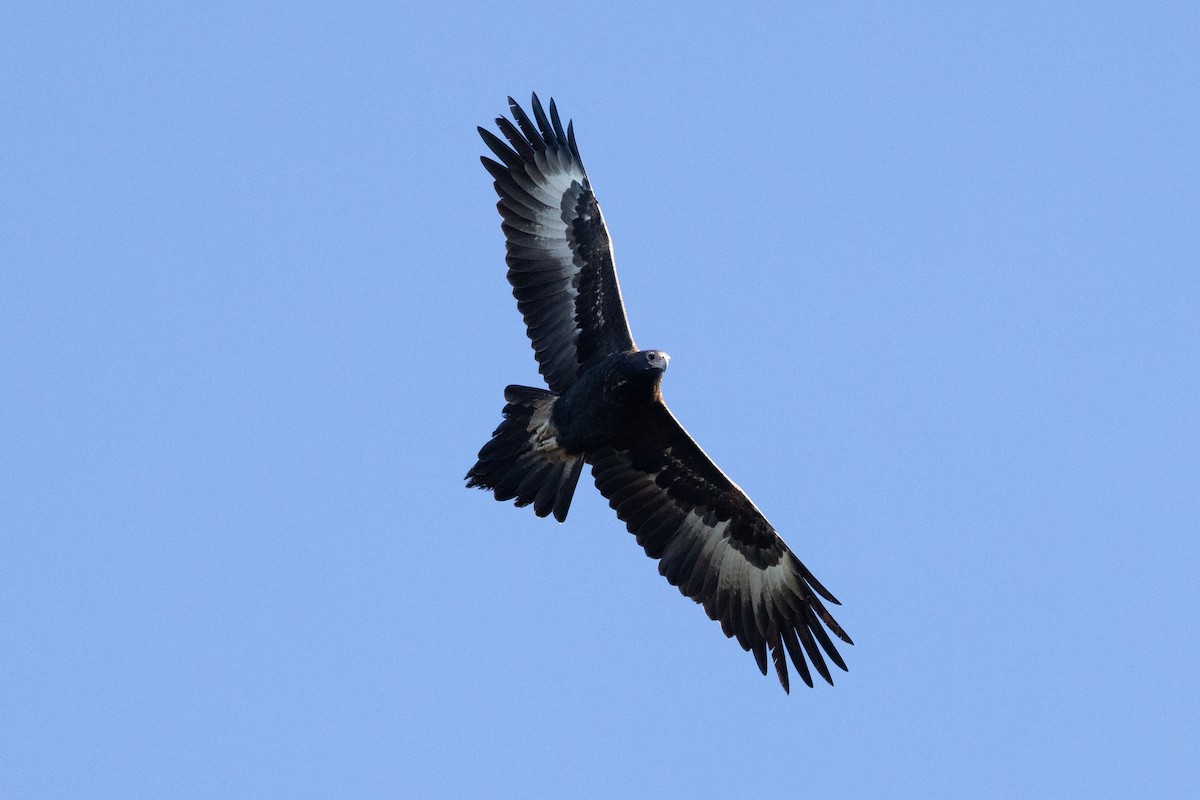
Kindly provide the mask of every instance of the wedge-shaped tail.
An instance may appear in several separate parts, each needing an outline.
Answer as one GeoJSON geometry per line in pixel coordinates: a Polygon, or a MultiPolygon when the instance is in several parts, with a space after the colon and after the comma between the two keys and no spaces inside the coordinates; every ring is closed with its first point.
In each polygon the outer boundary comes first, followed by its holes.
{"type": "Polygon", "coordinates": [[[518,508],[533,504],[535,514],[542,517],[552,514],[560,522],[565,521],[583,463],[583,454],[570,455],[559,446],[551,414],[557,395],[541,389],[511,385],[505,388],[504,419],[494,432],[491,440],[480,450],[477,463],[466,475],[467,486],[490,490],[499,501],[514,500],[518,508]]]}

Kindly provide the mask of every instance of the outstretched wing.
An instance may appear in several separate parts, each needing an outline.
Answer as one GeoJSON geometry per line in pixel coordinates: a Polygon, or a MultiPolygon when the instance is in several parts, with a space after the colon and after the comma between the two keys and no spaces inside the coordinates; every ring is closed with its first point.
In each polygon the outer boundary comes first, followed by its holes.
{"type": "Polygon", "coordinates": [[[480,160],[494,178],[506,244],[509,281],[527,327],[542,374],[552,392],[561,394],[596,360],[634,347],[617,281],[609,235],[580,158],[570,122],[565,132],[552,99],[548,118],[535,93],[532,98],[533,121],[511,97],[508,101],[515,124],[502,116],[495,121],[508,144],[481,127],[479,133],[500,162],[484,157],[480,160]]]}
{"type": "Polygon", "coordinates": [[[829,683],[833,683],[825,657],[845,671],[845,664],[824,628],[848,644],[853,644],[820,600],[838,603],[789,549],[751,500],[714,464],[663,405],[659,404],[619,447],[606,447],[587,455],[597,486],[649,556],[659,560],[659,572],[685,595],[702,604],[710,618],[719,622],[726,636],[735,638],[744,649],[753,652],[761,672],[766,675],[768,651],[785,692],[790,689],[785,651],[806,684],[813,685],[808,663],[829,683]]]}

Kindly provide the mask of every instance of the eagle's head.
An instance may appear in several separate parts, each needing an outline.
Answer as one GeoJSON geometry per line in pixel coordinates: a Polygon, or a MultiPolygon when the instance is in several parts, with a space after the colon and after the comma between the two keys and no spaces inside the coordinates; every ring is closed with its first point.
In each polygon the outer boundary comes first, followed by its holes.
{"type": "Polygon", "coordinates": [[[605,397],[610,401],[622,405],[638,405],[653,401],[660,397],[660,382],[670,360],[668,355],[660,350],[631,350],[620,354],[615,358],[606,374],[604,388],[605,397]]]}
{"type": "Polygon", "coordinates": [[[670,361],[670,357],[666,352],[659,350],[647,350],[638,352],[645,364],[645,368],[660,374],[665,372],[670,361]]]}

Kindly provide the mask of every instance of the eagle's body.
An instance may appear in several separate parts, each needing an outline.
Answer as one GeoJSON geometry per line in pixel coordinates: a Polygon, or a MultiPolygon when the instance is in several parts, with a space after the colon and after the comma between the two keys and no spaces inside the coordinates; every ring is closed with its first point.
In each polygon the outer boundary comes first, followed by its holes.
{"type": "Polygon", "coordinates": [[[661,402],[661,379],[669,359],[660,351],[630,350],[611,356],[590,369],[554,403],[553,422],[560,432],[559,440],[569,453],[582,453],[606,446],[628,446],[628,439],[639,435],[639,421],[645,420],[648,407],[661,402]]]}
{"type": "Polygon", "coordinates": [[[579,156],[571,126],[564,130],[552,100],[548,117],[534,95],[532,120],[509,98],[516,125],[502,117],[496,121],[508,144],[481,128],[480,133],[500,162],[482,159],[495,181],[507,244],[509,279],[549,390],[509,385],[505,391],[504,418],[467,476],[468,485],[491,490],[497,499],[533,506],[536,514],[564,521],[583,465],[590,465],[596,485],[665,576],[753,655],[765,675],[769,652],[782,685],[788,689],[787,656],[810,686],[809,663],[832,684],[825,657],[846,669],[825,628],[849,644],[850,640],[820,601],[838,602],[791,552],[755,505],[708,457],[672,416],[662,399],[661,380],[669,359],[661,350],[638,350],[630,333],[617,280],[608,233],[579,156]]]}

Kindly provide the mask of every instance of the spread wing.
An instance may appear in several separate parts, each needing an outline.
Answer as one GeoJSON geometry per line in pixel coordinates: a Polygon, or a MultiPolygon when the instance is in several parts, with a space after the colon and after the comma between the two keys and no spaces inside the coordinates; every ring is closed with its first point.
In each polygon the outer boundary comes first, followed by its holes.
{"type": "Polygon", "coordinates": [[[710,460],[661,402],[619,447],[606,447],[587,455],[597,486],[649,556],[659,560],[659,572],[683,593],[702,605],[710,618],[719,622],[727,637],[736,638],[744,650],[751,651],[765,676],[769,651],[784,691],[790,690],[785,652],[806,684],[813,685],[809,662],[827,682],[833,683],[825,657],[845,671],[846,667],[825,629],[849,644],[853,643],[820,601],[838,602],[795,556],[748,497],[710,460]]]}
{"type": "Polygon", "coordinates": [[[480,159],[494,179],[507,249],[508,278],[534,348],[539,368],[551,391],[562,394],[596,360],[634,347],[615,273],[610,237],[580,158],[570,122],[565,133],[553,99],[548,118],[535,93],[532,99],[533,121],[511,97],[508,101],[515,124],[502,116],[495,121],[508,144],[481,127],[479,133],[500,162],[484,157],[480,159]]]}

